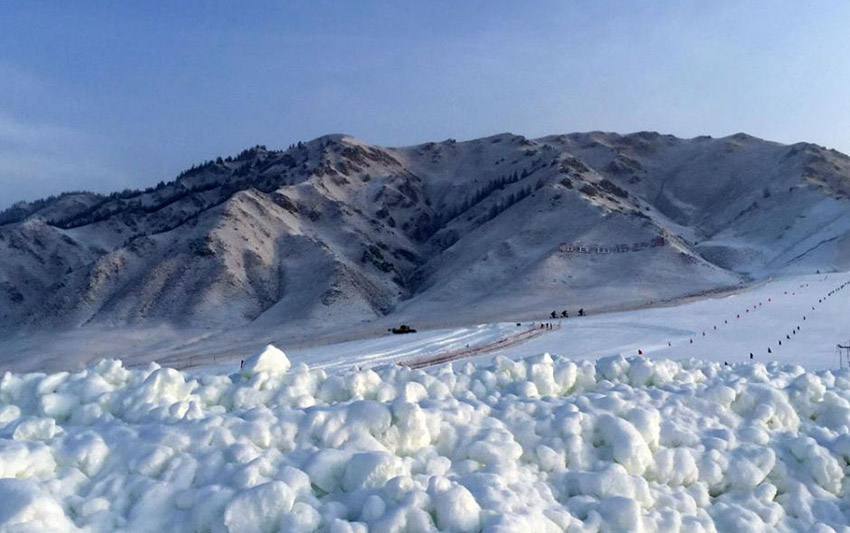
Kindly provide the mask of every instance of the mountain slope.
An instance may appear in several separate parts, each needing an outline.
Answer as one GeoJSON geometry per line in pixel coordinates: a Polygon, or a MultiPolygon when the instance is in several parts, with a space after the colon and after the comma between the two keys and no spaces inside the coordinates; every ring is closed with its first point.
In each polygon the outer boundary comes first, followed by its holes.
{"type": "Polygon", "coordinates": [[[218,329],[249,324],[266,327],[351,324],[388,315],[409,321],[438,316],[442,320],[544,314],[553,309],[639,304],[759,279],[781,272],[850,267],[850,158],[811,144],[781,145],[741,134],[719,139],[685,139],[645,132],[628,135],[594,132],[530,139],[506,133],[467,142],[448,141],[401,148],[375,147],[344,135],[329,135],[276,152],[258,147],[190,169],[172,182],[142,191],[126,191],[107,196],[72,193],[30,204],[20,203],[0,216],[0,328],[10,331],[87,326],[170,325],[218,329]]]}

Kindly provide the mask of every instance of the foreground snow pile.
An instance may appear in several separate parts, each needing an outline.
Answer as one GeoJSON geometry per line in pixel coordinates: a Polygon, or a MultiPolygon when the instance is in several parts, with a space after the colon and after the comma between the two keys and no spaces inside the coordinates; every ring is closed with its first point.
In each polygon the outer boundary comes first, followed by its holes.
{"type": "Polygon", "coordinates": [[[806,373],[801,367],[725,366],[706,362],[610,358],[591,363],[541,356],[518,362],[502,359],[487,367],[468,365],[417,371],[395,366],[334,376],[302,366],[291,369],[285,354],[271,347],[246,361],[239,374],[192,377],[156,365],[129,371],[117,361],[105,361],[79,373],[4,375],[0,381],[0,508],[0,531],[302,532],[649,531],[849,531],[850,499],[844,480],[850,453],[850,372],[806,373]]]}

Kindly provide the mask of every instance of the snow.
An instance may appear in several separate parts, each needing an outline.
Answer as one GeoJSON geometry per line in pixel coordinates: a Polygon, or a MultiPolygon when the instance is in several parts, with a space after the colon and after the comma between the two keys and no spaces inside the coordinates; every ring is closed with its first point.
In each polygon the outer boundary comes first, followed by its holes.
{"type": "Polygon", "coordinates": [[[76,372],[4,373],[0,379],[0,531],[365,532],[372,531],[481,532],[686,531],[846,531],[850,514],[844,475],[850,460],[850,369],[839,369],[834,343],[847,341],[848,274],[783,277],[742,291],[673,305],[572,318],[514,344],[503,341],[540,324],[510,322],[391,335],[319,347],[281,350],[271,344],[244,358],[183,372],[153,364],[128,368],[119,360],[103,360],[76,372]],[[446,362],[445,355],[460,354],[461,360],[446,362]],[[422,363],[421,370],[405,366],[405,362],[422,363]]]}
{"type": "Polygon", "coordinates": [[[264,350],[253,355],[245,360],[241,370],[242,375],[246,377],[252,377],[260,372],[264,372],[273,375],[280,375],[285,373],[291,367],[290,362],[284,352],[272,345],[268,345],[264,350]]]}
{"type": "Polygon", "coordinates": [[[480,530],[480,507],[471,492],[460,484],[451,482],[449,479],[435,476],[430,482],[429,493],[434,502],[437,527],[446,532],[459,533],[472,533],[480,530]]]}
{"type": "Polygon", "coordinates": [[[75,529],[74,524],[66,516],[61,506],[39,486],[31,481],[11,478],[12,479],[0,479],[0,499],[3,503],[0,507],[0,521],[3,531],[37,532],[42,531],[71,531],[75,529]]]}
{"type": "Polygon", "coordinates": [[[127,369],[118,361],[103,361],[73,373],[3,374],[0,386],[0,531],[162,531],[233,532],[442,531],[455,533],[533,531],[849,531],[850,503],[846,498],[845,470],[850,459],[850,369],[810,371],[799,365],[742,361],[729,365],[715,361],[612,355],[590,362],[547,353],[520,359],[497,356],[414,369],[392,364],[333,371],[290,360],[272,345],[247,358],[241,371],[184,373],[154,365],[127,369]]]}
{"type": "MultiPolygon", "coordinates": [[[[509,322],[423,331],[414,335],[390,335],[322,346],[287,350],[292,360],[329,369],[372,366],[392,362],[407,363],[439,359],[442,355],[466,352],[466,345],[475,350],[467,360],[487,361],[499,354],[515,359],[547,353],[569,356],[574,359],[597,358],[616,354],[637,355],[639,350],[644,354],[672,359],[693,358],[721,362],[748,363],[751,351],[756,362],[799,364],[815,371],[839,366],[836,343],[847,344],[850,334],[845,316],[850,302],[850,288],[835,290],[850,280],[846,272],[783,277],[742,290],[667,305],[600,314],[554,321],[546,317],[537,321],[509,322]],[[506,346],[499,342],[546,322],[554,323],[555,327],[525,341],[506,346]]],[[[540,376],[533,382],[546,395],[546,377],[540,376]]],[[[617,369],[605,367],[604,373],[616,374],[617,369]]],[[[630,373],[641,373],[640,367],[631,367],[630,373]]],[[[232,363],[217,368],[234,368],[232,363]]]]}
{"type": "Polygon", "coordinates": [[[230,533],[262,533],[279,530],[283,518],[289,514],[293,507],[295,498],[293,490],[285,483],[281,481],[271,481],[253,487],[238,494],[227,506],[224,512],[224,526],[230,533]]]}

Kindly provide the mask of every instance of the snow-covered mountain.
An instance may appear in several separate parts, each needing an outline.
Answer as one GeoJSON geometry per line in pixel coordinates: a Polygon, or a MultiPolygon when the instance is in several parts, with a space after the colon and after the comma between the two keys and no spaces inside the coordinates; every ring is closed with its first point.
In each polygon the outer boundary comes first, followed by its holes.
{"type": "Polygon", "coordinates": [[[473,314],[479,319],[547,313],[551,310],[633,305],[760,279],[779,272],[850,269],[850,157],[812,144],[783,145],[743,135],[686,139],[646,132],[624,135],[594,132],[529,139],[508,133],[466,142],[447,141],[400,148],[373,147],[347,135],[329,135],[276,152],[258,147],[190,169],[173,181],[144,191],[126,191],[106,196],[82,192],[15,206],[0,214],[0,330],[156,324],[217,328],[245,325],[276,327],[297,324],[348,324],[389,315],[400,320],[429,316],[451,321],[473,314]]]}

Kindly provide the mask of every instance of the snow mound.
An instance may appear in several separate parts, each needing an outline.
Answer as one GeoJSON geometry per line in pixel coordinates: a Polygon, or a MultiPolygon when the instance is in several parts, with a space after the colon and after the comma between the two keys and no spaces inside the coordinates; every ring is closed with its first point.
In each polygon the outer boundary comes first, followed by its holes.
{"type": "Polygon", "coordinates": [[[850,509],[845,473],[850,463],[850,371],[808,372],[799,366],[759,365],[726,366],[711,362],[612,357],[594,363],[542,355],[517,362],[501,357],[486,365],[463,364],[416,370],[395,365],[339,374],[291,365],[282,351],[269,347],[246,361],[241,371],[232,375],[190,375],[157,366],[127,370],[119,361],[104,361],[77,373],[2,375],[0,388],[0,531],[358,532],[490,532],[673,531],[717,532],[772,531],[849,531],[850,509]]]}
{"type": "Polygon", "coordinates": [[[76,531],[75,525],[66,517],[62,508],[53,497],[47,494],[36,484],[27,480],[10,478],[0,480],[0,528],[4,531],[16,531],[27,532],[50,531],[57,532],[76,531]]]}
{"type": "Polygon", "coordinates": [[[291,363],[283,351],[272,345],[267,345],[265,349],[247,358],[242,366],[242,374],[248,378],[260,372],[265,372],[271,375],[277,376],[285,373],[289,370],[291,363]]]}

